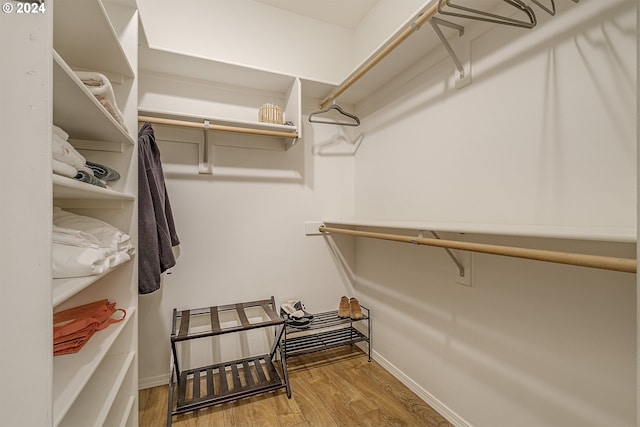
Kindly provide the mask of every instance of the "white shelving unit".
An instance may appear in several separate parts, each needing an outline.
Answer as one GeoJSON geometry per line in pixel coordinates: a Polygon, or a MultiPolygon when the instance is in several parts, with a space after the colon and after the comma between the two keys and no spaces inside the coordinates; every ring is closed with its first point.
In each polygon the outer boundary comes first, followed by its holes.
{"type": "Polygon", "coordinates": [[[261,149],[290,149],[302,136],[302,106],[301,83],[299,78],[225,62],[158,49],[140,47],[140,90],[139,111],[140,115],[202,124],[207,119],[211,125],[218,125],[235,128],[232,132],[213,130],[209,132],[212,144],[261,149]],[[278,105],[283,109],[285,122],[292,122],[294,125],[282,125],[258,122],[258,113],[260,106],[267,103],[278,105]],[[285,133],[276,137],[260,135],[260,131],[285,133]],[[247,130],[250,135],[238,138],[237,134],[247,130]],[[193,92],[199,95],[192,97],[193,92]]]}
{"type": "MultiPolygon", "coordinates": [[[[130,236],[137,247],[137,172],[136,168],[137,110],[137,8],[135,0],[55,0],[53,22],[52,89],[52,122],[67,132],[71,143],[89,159],[113,167],[122,177],[109,188],[103,188],[53,174],[51,180],[53,204],[78,214],[93,217],[112,224],[130,236]],[[118,106],[123,113],[128,130],[123,128],[84,86],[72,70],[98,71],[110,78],[118,106]]],[[[101,425],[137,426],[137,261],[133,259],[101,275],[51,280],[53,312],[105,298],[114,302],[127,313],[125,320],[96,333],[78,353],[53,357],[52,426],[101,425]]]]}

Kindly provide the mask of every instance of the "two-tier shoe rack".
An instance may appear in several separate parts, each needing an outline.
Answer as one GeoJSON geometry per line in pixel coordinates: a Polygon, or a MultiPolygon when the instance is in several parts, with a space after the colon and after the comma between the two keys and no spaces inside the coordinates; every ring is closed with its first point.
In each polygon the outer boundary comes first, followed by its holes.
{"type": "Polygon", "coordinates": [[[290,325],[286,325],[284,337],[284,351],[287,357],[329,349],[347,345],[353,345],[357,343],[366,343],[367,347],[368,360],[371,361],[370,321],[370,311],[367,307],[361,306],[365,316],[361,319],[339,318],[337,310],[313,314],[313,318],[308,327],[302,329],[290,325]]]}

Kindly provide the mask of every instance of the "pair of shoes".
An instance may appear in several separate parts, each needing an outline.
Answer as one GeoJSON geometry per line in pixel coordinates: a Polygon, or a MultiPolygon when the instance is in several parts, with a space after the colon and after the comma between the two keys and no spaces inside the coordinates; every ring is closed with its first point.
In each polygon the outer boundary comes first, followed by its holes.
{"type": "Polygon", "coordinates": [[[286,315],[290,318],[297,318],[295,319],[305,318],[309,320],[312,320],[314,316],[310,313],[306,311],[306,308],[303,303],[299,300],[289,300],[281,305],[280,312],[280,316],[286,315]]]}
{"type": "Polygon", "coordinates": [[[306,329],[310,327],[311,320],[304,318],[297,319],[293,318],[285,318],[286,325],[296,328],[301,329],[306,329]]]}
{"type": "Polygon", "coordinates": [[[350,318],[353,320],[359,320],[364,318],[364,316],[358,300],[354,297],[350,298],[350,299],[345,296],[342,296],[339,304],[338,313],[339,318],[350,318]]]}
{"type": "Polygon", "coordinates": [[[313,318],[313,315],[305,311],[304,305],[298,300],[288,300],[280,306],[280,316],[285,319],[287,325],[302,329],[308,328],[313,318]]]}

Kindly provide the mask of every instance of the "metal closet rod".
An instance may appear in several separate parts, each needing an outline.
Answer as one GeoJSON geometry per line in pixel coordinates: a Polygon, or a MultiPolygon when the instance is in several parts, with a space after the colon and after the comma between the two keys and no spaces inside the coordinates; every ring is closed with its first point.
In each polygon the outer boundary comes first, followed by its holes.
{"type": "Polygon", "coordinates": [[[437,3],[434,3],[431,7],[418,16],[415,21],[395,38],[388,45],[372,58],[357,71],[343,82],[337,89],[321,101],[320,108],[324,109],[338,97],[376,65],[412,34],[437,13],[437,3]]]}
{"type": "Polygon", "coordinates": [[[179,120],[160,118],[148,116],[138,116],[138,122],[147,122],[152,124],[190,128],[236,133],[256,135],[284,138],[297,138],[297,133],[290,133],[279,131],[245,128],[241,127],[224,125],[208,124],[197,122],[192,122],[179,120]]]}
{"type": "Polygon", "coordinates": [[[505,246],[488,244],[465,242],[401,235],[362,231],[347,229],[327,227],[323,225],[319,227],[319,231],[323,233],[341,234],[400,242],[431,246],[497,255],[579,266],[631,273],[636,273],[636,259],[631,259],[564,252],[505,246]]]}

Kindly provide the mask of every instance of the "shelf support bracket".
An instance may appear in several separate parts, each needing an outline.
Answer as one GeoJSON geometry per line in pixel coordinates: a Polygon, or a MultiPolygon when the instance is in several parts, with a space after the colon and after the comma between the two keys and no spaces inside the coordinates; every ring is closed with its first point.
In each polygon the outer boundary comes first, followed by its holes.
{"type": "Polygon", "coordinates": [[[199,162],[199,174],[213,174],[213,169],[210,157],[209,132],[208,133],[210,124],[209,120],[204,120],[203,142],[199,143],[199,159],[201,159],[199,162]]]}
{"type": "Polygon", "coordinates": [[[458,31],[459,38],[464,35],[464,27],[454,23],[434,17],[429,20],[429,22],[440,41],[455,65],[459,77],[455,81],[455,87],[459,89],[468,85],[471,81],[470,52],[470,42],[467,40],[462,40],[462,43],[456,43],[458,50],[463,52],[463,61],[461,61],[455,50],[445,36],[440,27],[441,26],[452,28],[458,31]]]}
{"type": "MultiPolygon", "coordinates": [[[[459,269],[459,276],[461,277],[465,277],[465,270],[464,266],[453,253],[449,248],[443,248],[448,255],[459,269]]],[[[440,236],[434,231],[430,231],[430,232],[435,239],[440,239],[440,236]]],[[[421,229],[418,234],[419,239],[424,237],[423,231],[421,229]]]]}

